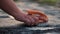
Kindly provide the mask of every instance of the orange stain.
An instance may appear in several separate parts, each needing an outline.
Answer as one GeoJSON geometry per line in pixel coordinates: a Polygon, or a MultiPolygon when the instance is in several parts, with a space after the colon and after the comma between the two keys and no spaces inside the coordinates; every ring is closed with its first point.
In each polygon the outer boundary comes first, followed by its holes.
{"type": "Polygon", "coordinates": [[[48,22],[48,18],[46,14],[45,16],[44,12],[43,14],[42,11],[36,10],[27,10],[28,14],[34,16],[32,15],[36,14],[40,15],[38,22],[41,23],[43,23],[48,22]]]}

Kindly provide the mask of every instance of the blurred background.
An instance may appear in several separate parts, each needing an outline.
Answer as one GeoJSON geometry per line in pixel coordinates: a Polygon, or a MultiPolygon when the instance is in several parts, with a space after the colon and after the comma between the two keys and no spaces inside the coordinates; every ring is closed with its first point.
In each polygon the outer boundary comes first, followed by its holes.
{"type": "Polygon", "coordinates": [[[13,1],[17,1],[28,2],[37,2],[37,3],[45,5],[45,4],[48,5],[56,6],[60,7],[60,0],[15,0],[13,1]]]}
{"type": "Polygon", "coordinates": [[[38,10],[42,11],[43,12],[48,16],[49,20],[47,23],[38,24],[37,26],[33,27],[22,26],[20,25],[24,23],[23,22],[17,21],[11,16],[6,13],[2,10],[0,8],[0,34],[60,34],[60,0],[14,0],[14,1],[18,7],[19,9],[24,10],[22,11],[27,12],[25,10],[29,9],[38,10]]]}

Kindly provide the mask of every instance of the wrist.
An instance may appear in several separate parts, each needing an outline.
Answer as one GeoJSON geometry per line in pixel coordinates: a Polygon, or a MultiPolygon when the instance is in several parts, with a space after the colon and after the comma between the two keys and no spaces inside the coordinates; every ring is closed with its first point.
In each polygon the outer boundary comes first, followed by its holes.
{"type": "Polygon", "coordinates": [[[23,12],[19,12],[15,14],[12,16],[15,18],[22,18],[25,14],[23,12]]]}

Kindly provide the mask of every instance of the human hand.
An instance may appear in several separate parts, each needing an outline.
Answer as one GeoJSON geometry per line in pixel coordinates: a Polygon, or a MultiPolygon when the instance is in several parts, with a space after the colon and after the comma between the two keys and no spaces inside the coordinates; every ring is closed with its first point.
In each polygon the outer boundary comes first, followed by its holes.
{"type": "Polygon", "coordinates": [[[15,18],[19,21],[22,21],[23,22],[27,25],[31,26],[36,25],[40,23],[44,23],[48,21],[48,20],[47,16],[43,13],[37,10],[27,10],[28,12],[28,14],[23,13],[23,15],[22,13],[19,17],[15,18]],[[34,15],[34,14],[38,14],[39,15],[34,15]]]}
{"type": "Polygon", "coordinates": [[[17,20],[23,22],[27,25],[30,26],[37,25],[38,23],[39,17],[35,16],[33,16],[25,14],[21,14],[21,15],[15,18],[17,20]]]}

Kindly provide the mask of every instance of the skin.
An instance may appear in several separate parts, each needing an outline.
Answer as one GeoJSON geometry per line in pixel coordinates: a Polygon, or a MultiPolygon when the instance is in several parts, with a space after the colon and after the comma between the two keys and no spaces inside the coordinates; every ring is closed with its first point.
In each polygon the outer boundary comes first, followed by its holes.
{"type": "Polygon", "coordinates": [[[38,24],[38,21],[36,20],[39,20],[39,17],[29,15],[22,12],[17,6],[13,0],[0,0],[0,8],[10,15],[14,17],[16,20],[21,21],[28,25],[33,25],[38,24]]]}
{"type": "Polygon", "coordinates": [[[41,11],[37,10],[33,10],[29,9],[31,10],[27,10],[29,15],[35,16],[33,15],[36,14],[41,15],[37,17],[39,17],[39,19],[38,21],[41,23],[48,22],[48,17],[41,11]]]}

